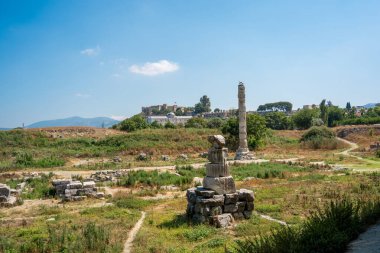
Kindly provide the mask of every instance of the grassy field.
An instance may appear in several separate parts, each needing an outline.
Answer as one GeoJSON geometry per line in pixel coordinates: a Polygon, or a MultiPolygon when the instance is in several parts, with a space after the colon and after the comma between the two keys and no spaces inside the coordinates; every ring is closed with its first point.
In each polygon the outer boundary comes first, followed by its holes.
{"type": "Polygon", "coordinates": [[[380,199],[380,172],[369,172],[379,168],[379,159],[362,152],[354,153],[366,159],[360,159],[339,153],[348,147],[342,143],[334,150],[315,150],[302,147],[299,141],[304,131],[273,131],[266,139],[266,146],[257,150],[256,157],[270,159],[297,158],[303,163],[297,164],[274,162],[242,165],[232,164],[230,170],[236,181],[237,188],[252,189],[255,193],[255,214],[248,220],[238,221],[234,227],[227,229],[218,229],[205,225],[191,225],[185,216],[187,202],[183,190],[194,185],[193,178],[205,176],[205,168],[195,169],[188,165],[195,162],[205,162],[206,158],[200,158],[199,153],[208,150],[207,136],[219,131],[206,129],[151,129],[131,133],[92,137],[78,136],[74,137],[54,138],[47,134],[34,131],[16,131],[0,132],[0,169],[9,173],[0,175],[0,181],[15,187],[20,181],[11,170],[24,170],[31,171],[124,169],[140,166],[182,165],[169,172],[156,170],[130,172],[117,183],[106,184],[113,192],[113,196],[105,200],[88,199],[82,202],[58,203],[51,186],[52,174],[28,180],[23,194],[24,204],[13,208],[0,210],[0,252],[121,252],[127,233],[140,217],[142,209],[148,214],[133,244],[133,252],[235,252],[238,248],[237,242],[247,242],[273,236],[273,231],[282,231],[282,225],[261,216],[266,215],[289,224],[296,229],[303,227],[315,213],[329,206],[332,201],[342,201],[346,199],[366,203],[380,199]],[[331,164],[340,164],[344,167],[357,168],[337,171],[318,168],[307,163],[321,161],[331,164]],[[137,161],[135,156],[144,151],[150,158],[146,161],[137,161]],[[189,161],[175,159],[181,153],[189,154],[189,161]],[[109,160],[118,155],[124,160],[118,164],[109,160]],[[163,154],[172,157],[170,162],[160,161],[163,154]],[[357,173],[359,167],[364,173],[357,173]],[[164,188],[174,185],[172,189],[164,188]]]}
{"type": "MultiPolygon", "coordinates": [[[[255,210],[260,214],[264,214],[292,225],[299,226],[313,213],[327,205],[332,201],[347,198],[365,202],[380,198],[380,173],[364,174],[356,174],[318,170],[296,166],[269,163],[261,165],[250,165],[231,168],[232,173],[237,179],[249,177],[254,177],[259,173],[265,174],[266,171],[279,171],[284,173],[280,176],[271,174],[267,177],[237,181],[237,187],[251,189],[255,191],[255,210]]],[[[236,245],[235,240],[253,239],[257,236],[269,234],[273,230],[282,226],[277,223],[264,219],[257,214],[250,219],[238,222],[236,227],[226,230],[214,229],[204,225],[196,226],[189,224],[185,217],[185,210],[186,202],[185,198],[174,198],[146,208],[148,215],[143,227],[138,236],[134,249],[138,252],[225,252],[225,248],[232,250],[236,245]]]]}
{"type": "Polygon", "coordinates": [[[0,131],[0,170],[8,170],[22,168],[46,168],[75,165],[72,161],[79,161],[76,166],[80,169],[116,169],[122,167],[126,168],[139,165],[148,166],[152,164],[157,165],[175,164],[176,163],[183,164],[184,162],[177,159],[178,154],[189,154],[191,162],[197,161],[200,152],[207,151],[209,145],[207,140],[207,136],[213,134],[217,134],[218,130],[202,129],[147,129],[126,134],[109,136],[102,138],[73,137],[63,138],[53,138],[42,132],[26,131],[22,130],[6,131],[0,131]],[[136,156],[141,152],[148,154],[149,161],[140,162],[136,161],[136,156]],[[120,156],[123,160],[123,164],[116,164],[107,160],[115,156],[120,156]],[[161,155],[171,155],[172,162],[161,162],[161,155]]]}
{"type": "MultiPolygon", "coordinates": [[[[26,210],[22,213],[26,218],[20,222],[14,221],[6,225],[7,229],[0,229],[0,251],[3,252],[120,252],[127,235],[126,232],[132,227],[139,217],[140,213],[137,209],[124,207],[114,206],[86,207],[94,204],[92,199],[80,204],[76,203],[68,204],[64,206],[60,205],[43,205],[39,206],[33,210],[26,210]],[[30,220],[29,217],[35,217],[30,220]]],[[[7,219],[11,218],[7,215],[7,219]]]]}

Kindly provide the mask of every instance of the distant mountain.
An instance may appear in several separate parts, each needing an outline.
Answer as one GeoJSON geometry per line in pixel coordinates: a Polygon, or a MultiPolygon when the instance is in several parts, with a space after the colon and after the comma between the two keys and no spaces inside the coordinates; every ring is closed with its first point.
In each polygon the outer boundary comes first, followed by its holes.
{"type": "Polygon", "coordinates": [[[376,107],[377,104],[380,104],[378,103],[368,103],[368,104],[361,106],[367,109],[376,107]]]}
{"type": "Polygon", "coordinates": [[[100,128],[104,126],[106,128],[110,127],[113,125],[118,123],[119,121],[106,117],[85,118],[77,117],[70,117],[70,118],[51,120],[42,121],[34,123],[30,125],[26,126],[26,128],[33,128],[54,127],[75,126],[81,126],[96,127],[100,128]]]}
{"type": "Polygon", "coordinates": [[[0,128],[0,131],[10,130],[12,128],[0,128]]]}

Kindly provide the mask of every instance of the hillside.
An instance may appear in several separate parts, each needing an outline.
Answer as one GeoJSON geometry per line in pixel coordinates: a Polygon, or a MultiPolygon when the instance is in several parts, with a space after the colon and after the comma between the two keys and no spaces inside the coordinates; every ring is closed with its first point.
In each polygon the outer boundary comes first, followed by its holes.
{"type": "Polygon", "coordinates": [[[112,126],[113,125],[118,123],[119,121],[106,117],[85,118],[79,117],[71,117],[69,118],[52,120],[40,121],[27,126],[27,128],[33,128],[54,127],[76,126],[82,126],[95,127],[99,128],[103,127],[107,128],[112,126]]]}

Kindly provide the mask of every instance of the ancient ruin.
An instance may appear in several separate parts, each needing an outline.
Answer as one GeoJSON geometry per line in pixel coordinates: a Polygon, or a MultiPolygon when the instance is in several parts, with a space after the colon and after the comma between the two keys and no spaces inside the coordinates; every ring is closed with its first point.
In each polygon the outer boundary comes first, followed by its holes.
{"type": "Polygon", "coordinates": [[[246,114],[245,93],[245,87],[243,83],[239,81],[238,90],[238,98],[239,104],[238,102],[239,110],[239,147],[236,153],[235,160],[248,160],[253,159],[253,155],[249,152],[247,138],[247,129],[246,114]]]}
{"type": "Polygon", "coordinates": [[[10,188],[10,187],[4,184],[0,184],[0,207],[10,207],[16,205],[18,193],[18,191],[10,188]]]}
{"type": "Polygon", "coordinates": [[[230,174],[227,162],[227,157],[228,151],[225,147],[225,140],[223,136],[219,135],[208,136],[208,140],[212,145],[208,153],[208,158],[210,163],[206,164],[206,175],[203,181],[203,187],[199,187],[188,189],[186,194],[188,203],[187,210],[187,214],[193,223],[205,223],[212,224],[217,227],[226,227],[232,225],[235,219],[250,218],[254,207],[254,196],[253,191],[242,189],[236,191],[234,179],[230,174]]]}
{"type": "Polygon", "coordinates": [[[87,197],[92,197],[101,198],[105,197],[103,192],[98,192],[94,181],[84,181],[83,183],[79,181],[74,181],[63,179],[59,180],[53,180],[53,182],[52,183],[56,191],[56,195],[63,199],[61,200],[68,201],[79,201],[84,199],[87,197]]]}

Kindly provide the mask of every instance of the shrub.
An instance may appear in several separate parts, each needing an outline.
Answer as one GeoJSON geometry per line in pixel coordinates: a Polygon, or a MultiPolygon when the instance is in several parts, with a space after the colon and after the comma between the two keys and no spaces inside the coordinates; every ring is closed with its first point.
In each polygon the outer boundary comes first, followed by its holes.
{"type": "Polygon", "coordinates": [[[364,125],[380,124],[380,117],[361,117],[357,118],[350,118],[342,120],[337,123],[340,125],[359,125],[366,124],[364,125]]]}
{"type": "Polygon", "coordinates": [[[118,124],[118,128],[121,130],[130,132],[142,129],[148,128],[148,125],[145,119],[140,115],[135,115],[130,118],[124,120],[118,124]]]}
{"type": "Polygon", "coordinates": [[[169,121],[165,123],[164,128],[168,129],[171,128],[169,129],[174,129],[177,127],[171,122],[169,121]]]}
{"type": "Polygon", "coordinates": [[[207,127],[207,123],[205,119],[203,118],[198,117],[194,117],[190,119],[186,122],[185,127],[188,128],[203,128],[207,127]]]}
{"type": "Polygon", "coordinates": [[[303,135],[300,140],[301,143],[306,147],[308,147],[314,149],[335,149],[337,146],[337,141],[335,138],[335,133],[326,127],[313,127],[310,129],[305,133],[303,135]]]}
{"type": "Polygon", "coordinates": [[[380,158],[380,150],[377,150],[375,155],[376,155],[377,158],[380,158]]]}
{"type": "Polygon", "coordinates": [[[221,128],[224,122],[224,120],[220,118],[213,118],[209,120],[208,119],[207,126],[209,128],[213,128],[217,129],[221,128]]]}

